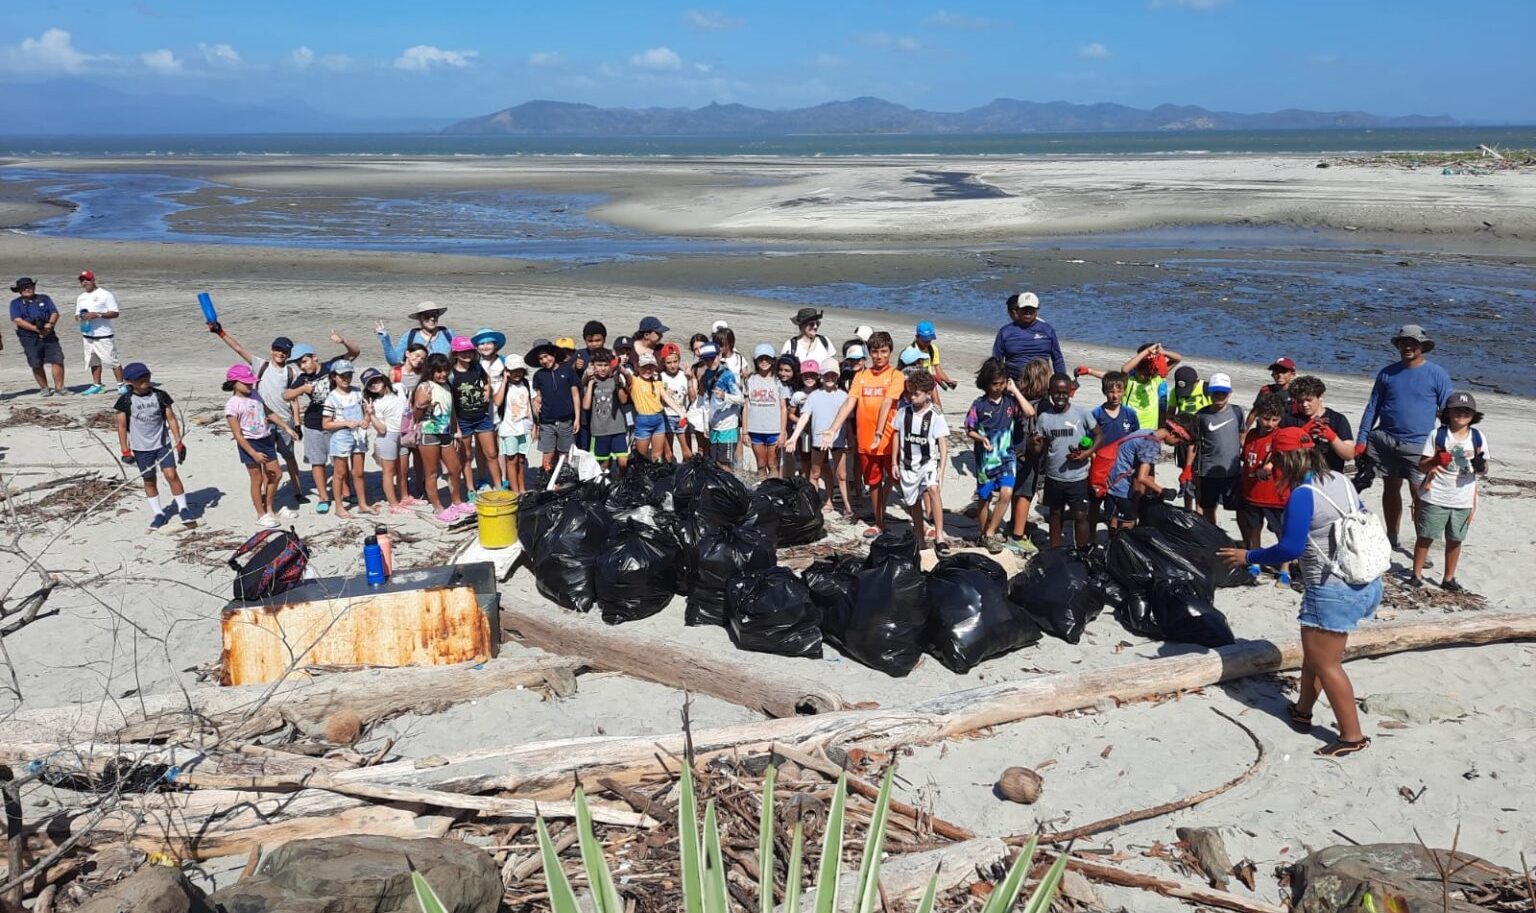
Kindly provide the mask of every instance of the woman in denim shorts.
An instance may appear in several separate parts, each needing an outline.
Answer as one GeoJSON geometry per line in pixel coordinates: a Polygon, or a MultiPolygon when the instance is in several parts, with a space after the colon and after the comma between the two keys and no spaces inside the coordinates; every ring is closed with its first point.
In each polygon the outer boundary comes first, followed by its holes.
{"type": "Polygon", "coordinates": [[[1373,617],[1382,597],[1381,579],[1357,586],[1345,582],[1332,572],[1331,527],[1352,502],[1357,510],[1365,509],[1348,477],[1331,472],[1304,429],[1291,427],[1275,431],[1271,457],[1276,473],[1291,492],[1285,511],[1280,543],[1265,549],[1222,548],[1221,557],[1232,565],[1276,565],[1299,559],[1300,581],[1304,587],[1299,616],[1303,656],[1299,697],[1286,708],[1291,726],[1301,733],[1312,731],[1312,711],[1321,693],[1326,696],[1337,721],[1340,737],[1315,753],[1327,757],[1340,757],[1366,749],[1371,743],[1361,730],[1352,684],[1342,665],[1349,635],[1361,622],[1373,617]]]}

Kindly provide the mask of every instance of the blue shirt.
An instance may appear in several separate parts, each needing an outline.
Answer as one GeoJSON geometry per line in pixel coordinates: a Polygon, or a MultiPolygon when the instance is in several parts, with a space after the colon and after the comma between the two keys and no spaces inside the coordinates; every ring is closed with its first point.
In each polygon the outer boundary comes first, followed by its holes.
{"type": "Polygon", "coordinates": [[[1137,411],[1122,402],[1118,416],[1111,418],[1103,405],[1094,408],[1093,415],[1102,432],[1100,446],[1111,444],[1140,429],[1140,423],[1137,411]]]}
{"type": "Polygon", "coordinates": [[[392,365],[402,364],[409,345],[415,342],[420,342],[427,346],[428,354],[439,354],[451,355],[452,331],[441,326],[437,332],[429,341],[420,328],[412,328],[401,336],[398,346],[392,343],[388,334],[382,331],[377,333],[386,361],[392,365]]]}
{"type": "Polygon", "coordinates": [[[1026,328],[1012,321],[998,329],[992,352],[993,357],[1003,360],[1011,374],[1016,378],[1021,374],[1026,364],[1033,359],[1043,357],[1051,360],[1055,373],[1067,374],[1065,362],[1055,330],[1045,321],[1038,319],[1026,328]]]}
{"type": "Polygon", "coordinates": [[[1017,401],[1007,395],[995,403],[986,396],[979,397],[972,403],[963,425],[967,431],[976,431],[988,439],[992,446],[990,451],[977,442],[974,449],[978,478],[989,479],[1012,473],[1016,461],[1013,451],[1013,430],[1021,414],[1017,401]]]}
{"type": "MultiPolygon", "coordinates": [[[[19,296],[11,301],[8,314],[13,322],[17,319],[22,319],[38,327],[42,327],[50,315],[57,315],[58,311],[54,303],[48,295],[36,294],[30,300],[19,296]]],[[[16,326],[18,338],[26,338],[35,339],[39,338],[38,333],[16,326]]]]}
{"type": "Polygon", "coordinates": [[[571,392],[581,386],[569,362],[548,370],[540,370],[533,375],[532,384],[535,394],[540,397],[540,410],[536,418],[539,423],[549,423],[574,420],[576,415],[571,392]]]}
{"type": "Polygon", "coordinates": [[[1155,465],[1161,457],[1161,444],[1152,430],[1134,432],[1121,438],[1116,454],[1116,458],[1109,476],[1108,495],[1121,498],[1129,498],[1133,481],[1141,465],[1155,465]]]}
{"type": "Polygon", "coordinates": [[[1415,369],[1400,361],[1381,370],[1377,376],[1359,426],[1362,442],[1376,426],[1405,445],[1421,446],[1436,426],[1438,414],[1453,392],[1451,377],[1441,366],[1427,361],[1415,369]]]}

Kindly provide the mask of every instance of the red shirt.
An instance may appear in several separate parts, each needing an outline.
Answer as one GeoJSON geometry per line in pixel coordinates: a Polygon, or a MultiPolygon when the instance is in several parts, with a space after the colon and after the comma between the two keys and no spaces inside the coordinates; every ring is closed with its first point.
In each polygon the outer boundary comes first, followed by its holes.
{"type": "Polygon", "coordinates": [[[1251,506],[1266,508],[1285,508],[1289,497],[1289,491],[1272,471],[1268,478],[1260,478],[1258,474],[1271,457],[1274,432],[1262,433],[1256,428],[1249,431],[1242,447],[1241,492],[1244,501],[1251,506]]]}

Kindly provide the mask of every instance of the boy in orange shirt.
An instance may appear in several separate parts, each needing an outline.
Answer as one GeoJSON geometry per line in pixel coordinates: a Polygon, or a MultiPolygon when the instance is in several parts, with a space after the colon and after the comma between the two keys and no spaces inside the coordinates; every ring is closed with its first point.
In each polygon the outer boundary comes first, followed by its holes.
{"type": "MultiPolygon", "coordinates": [[[[869,490],[873,511],[873,525],[863,532],[864,539],[875,539],[884,529],[886,500],[891,482],[895,435],[893,425],[897,403],[904,391],[904,375],[889,364],[894,342],[889,333],[881,331],[870,335],[867,345],[871,365],[855,374],[849,390],[849,399],[839,411],[832,424],[833,429],[839,428],[856,409],[856,448],[859,455],[862,478],[869,490]]],[[[823,433],[822,448],[830,447],[836,432],[823,433]]]]}

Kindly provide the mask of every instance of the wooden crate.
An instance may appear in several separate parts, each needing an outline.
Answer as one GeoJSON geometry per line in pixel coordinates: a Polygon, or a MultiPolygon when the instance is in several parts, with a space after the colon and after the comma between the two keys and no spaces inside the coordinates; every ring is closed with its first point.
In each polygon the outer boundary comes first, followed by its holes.
{"type": "Polygon", "coordinates": [[[447,664],[488,660],[496,654],[499,634],[496,616],[500,602],[492,564],[479,563],[402,572],[380,587],[369,587],[364,578],[322,578],[309,581],[267,600],[252,603],[232,602],[224,608],[222,619],[223,651],[221,684],[230,685],[270,682],[288,674],[303,674],[306,666],[396,666],[447,664]]]}

